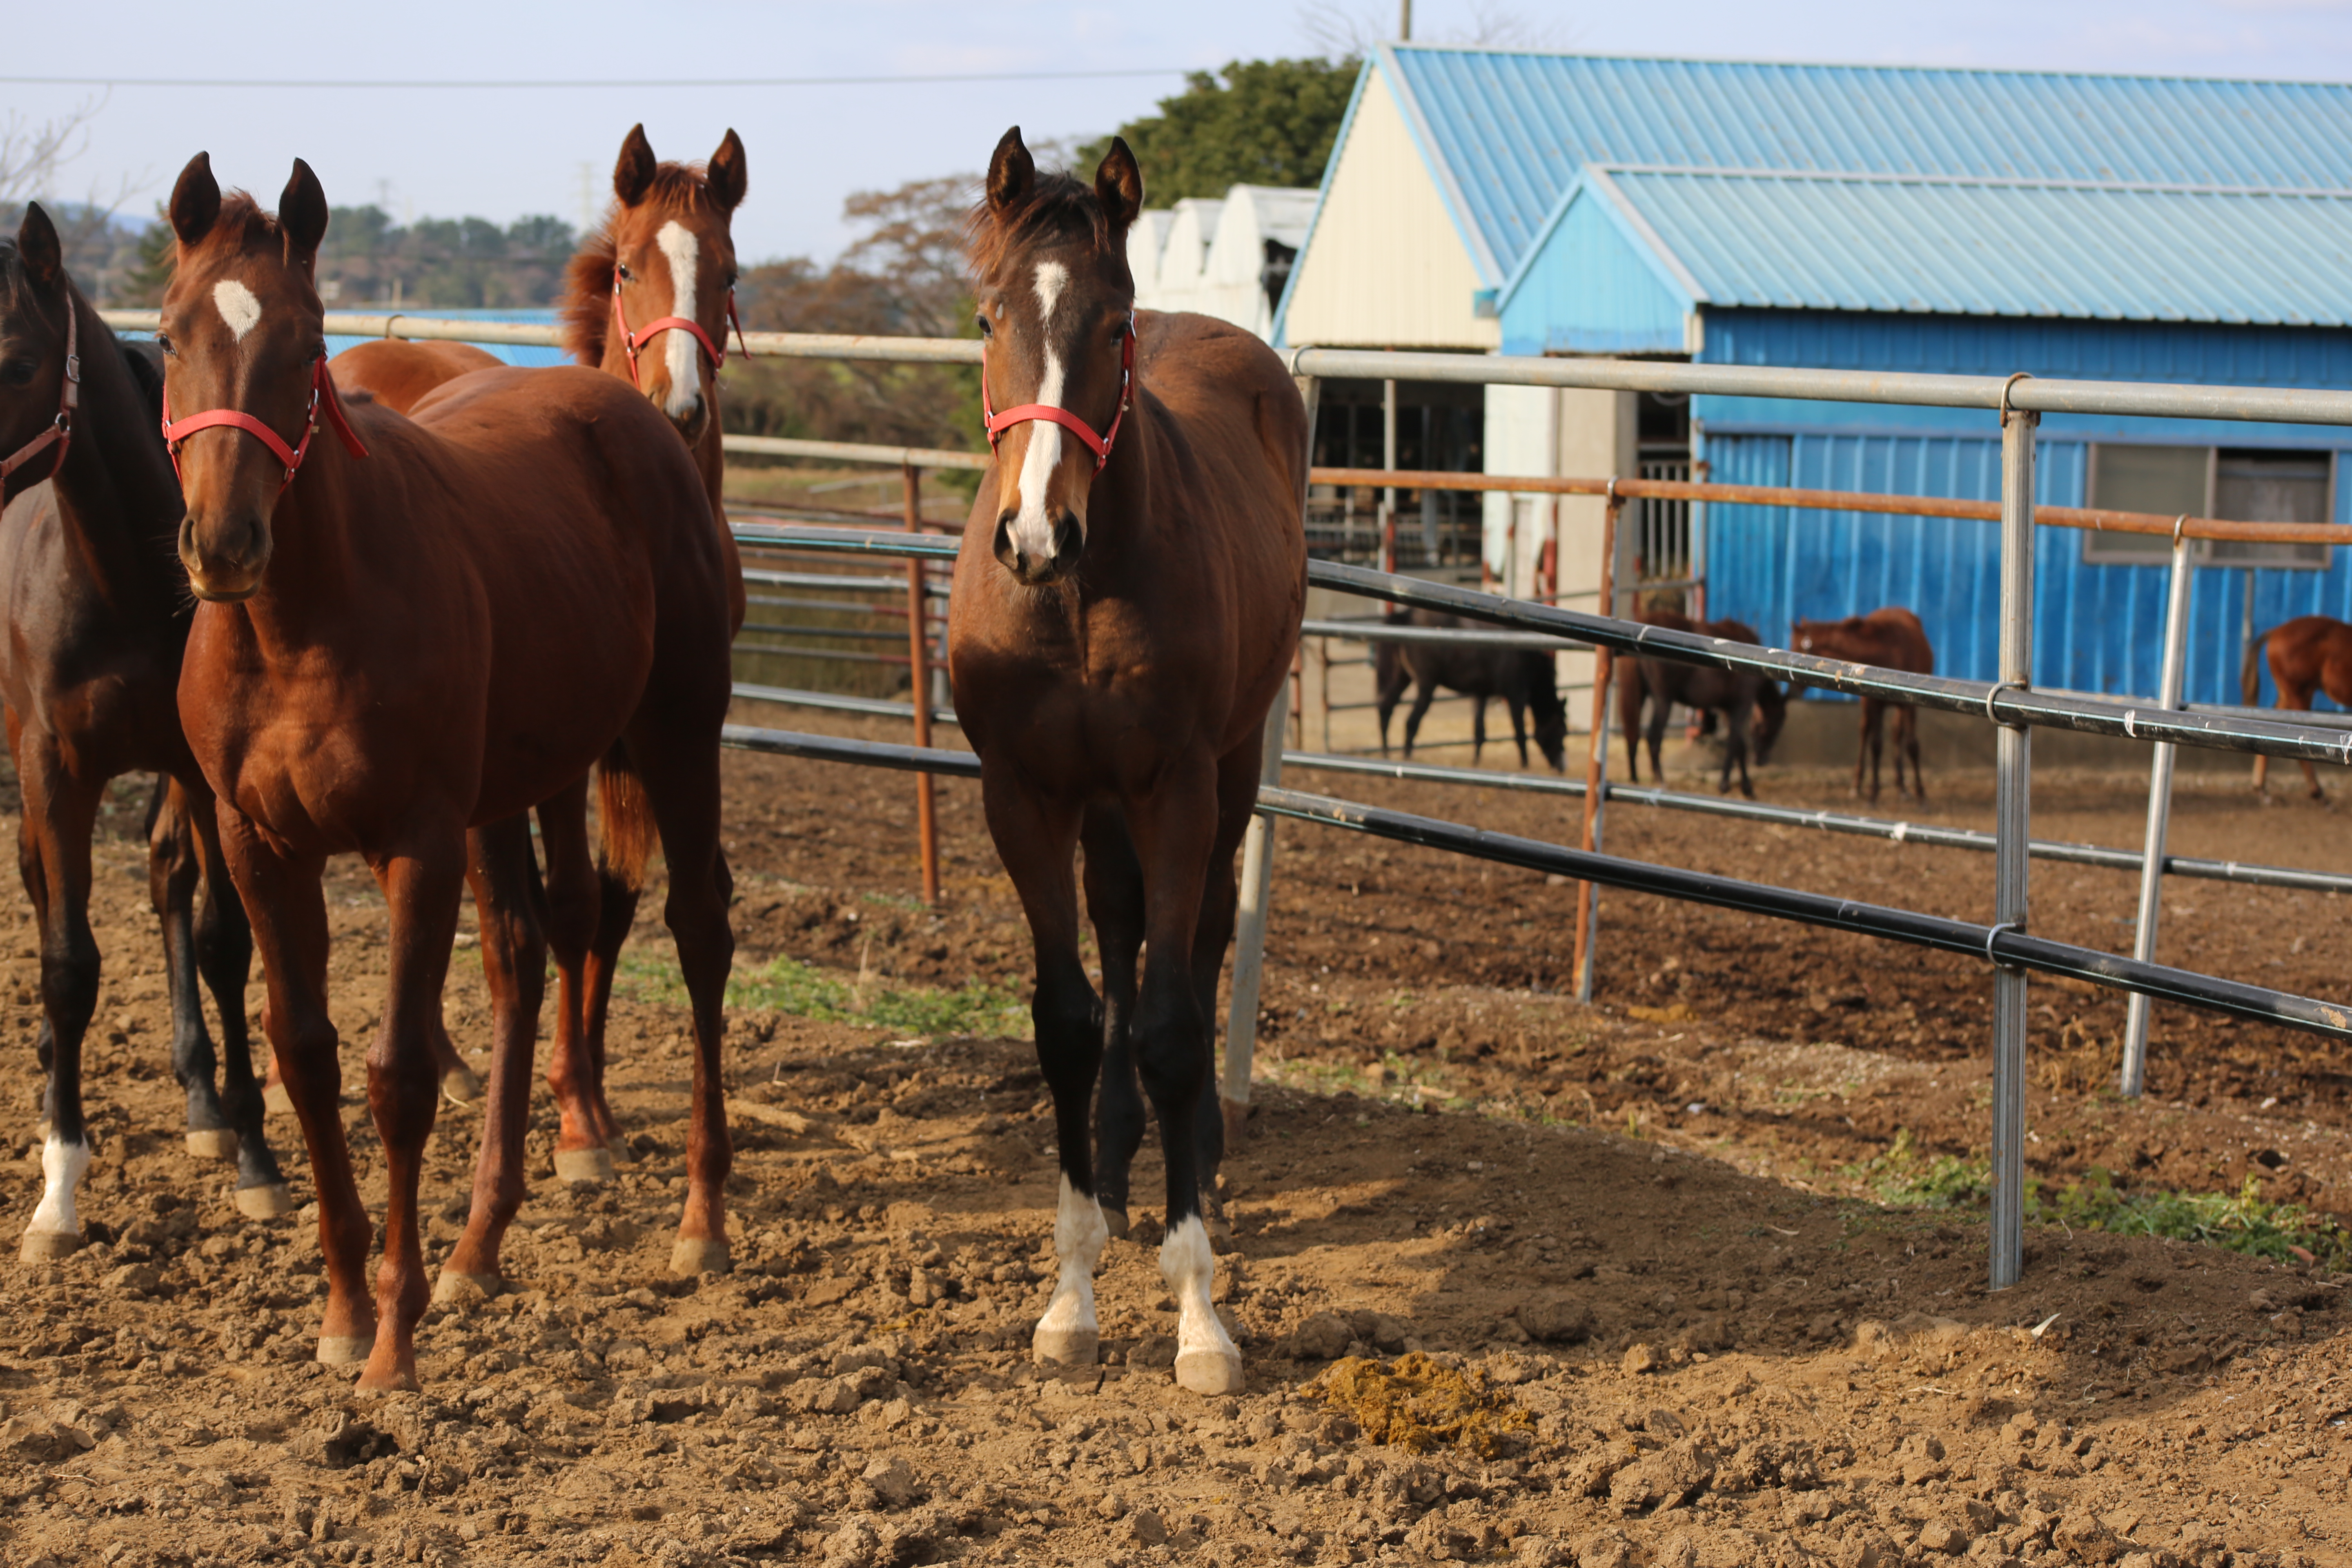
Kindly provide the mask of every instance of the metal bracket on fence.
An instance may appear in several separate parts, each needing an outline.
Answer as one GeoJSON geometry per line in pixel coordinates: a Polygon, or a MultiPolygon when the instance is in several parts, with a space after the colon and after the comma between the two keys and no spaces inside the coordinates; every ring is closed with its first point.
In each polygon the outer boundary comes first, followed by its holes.
{"type": "Polygon", "coordinates": [[[1987,931],[1984,946],[1985,956],[1990,963],[2016,972],[2022,972],[2022,965],[2006,963],[1994,953],[1994,944],[1997,938],[2004,931],[2013,931],[2021,929],[2016,922],[2004,922],[1994,923],[1987,931]]]}
{"type": "Polygon", "coordinates": [[[2172,546],[2177,550],[2182,542],[2183,530],[2188,520],[2186,513],[2177,517],[2171,538],[2172,546]]]}
{"type": "Polygon", "coordinates": [[[1999,717],[1995,707],[1996,700],[2004,689],[2030,690],[2030,683],[2020,680],[1998,681],[1987,691],[1984,700],[1985,712],[1990,722],[1998,727],[2025,729],[2030,727],[2021,720],[2004,721],[1999,717]]]}
{"type": "Polygon", "coordinates": [[[2012,408],[2011,399],[2014,388],[2019,382],[2032,378],[2031,373],[2014,373],[2005,380],[1999,395],[1998,410],[2000,423],[2005,426],[2012,415],[2028,412],[2012,408]]]}
{"type": "Polygon", "coordinates": [[[394,312],[385,316],[382,337],[386,340],[391,340],[396,337],[394,328],[394,323],[400,320],[403,313],[394,312]]]}

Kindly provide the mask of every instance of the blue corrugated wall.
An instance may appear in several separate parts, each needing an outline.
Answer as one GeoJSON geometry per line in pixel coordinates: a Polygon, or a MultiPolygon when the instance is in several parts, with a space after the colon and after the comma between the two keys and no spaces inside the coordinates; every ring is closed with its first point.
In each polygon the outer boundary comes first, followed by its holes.
{"type": "MultiPolygon", "coordinates": [[[[2352,385],[2352,331],[2165,323],[1858,315],[1821,311],[1708,311],[1704,362],[1977,374],[2025,370],[2040,375],[2307,386],[2352,385]]],[[[1832,618],[1899,603],[1919,614],[1936,650],[1938,672],[1990,680],[1997,674],[1998,530],[1994,523],[1713,505],[1707,510],[1707,611],[1748,621],[1769,641],[1785,647],[1794,617],[1832,618]]],[[[2000,445],[1983,413],[1700,398],[1693,403],[1715,479],[1992,500],[1999,494],[2000,445]]],[[[2152,695],[2158,681],[2167,571],[2161,566],[2085,565],[2080,531],[2052,528],[2038,532],[2034,640],[2036,684],[2122,694],[2152,695]]],[[[2051,417],[2037,453],[2037,498],[2045,504],[2084,505],[2091,439],[2346,447],[2352,432],[2281,426],[2051,417]]],[[[2191,701],[2239,701],[2248,572],[2207,566],[2196,574],[2187,691],[2191,701]]],[[[2327,569],[2252,572],[2254,628],[2314,612],[2352,621],[2352,549],[2336,548],[2327,569]]],[[[2352,520],[2352,466],[2335,500],[2336,523],[2352,520]]],[[[2276,698],[2265,670],[2261,700],[2276,698]]]]}

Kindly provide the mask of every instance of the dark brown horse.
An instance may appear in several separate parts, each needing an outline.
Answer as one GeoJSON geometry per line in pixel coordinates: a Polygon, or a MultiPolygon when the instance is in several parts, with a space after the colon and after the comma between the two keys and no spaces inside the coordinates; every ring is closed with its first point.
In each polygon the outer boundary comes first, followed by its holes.
{"type": "Polygon", "coordinates": [[[1125,1226],[1129,1164],[1144,1128],[1136,1073],[1160,1122],[1168,1203],[1160,1266],[1180,1310],[1176,1381],[1197,1393],[1232,1393],[1242,1386],[1241,1357],[1211,1306],[1214,1262],[1201,1197],[1223,1149],[1211,1058],[1218,977],[1236,912],[1234,858],[1256,797],[1265,721],[1287,676],[1304,606],[1307,426],[1298,392],[1272,352],[1247,332],[1200,315],[1135,312],[1124,237],[1142,202],[1141,178],[1127,144],[1115,139],[1090,187],[1063,174],[1038,174],[1016,128],[996,146],[969,247],[986,353],[983,401],[997,449],[965,530],[950,601],[950,660],[958,718],[980,757],[986,820],[1031,926],[1037,966],[1033,1012],[1039,1059],[1054,1096],[1063,1181],[1055,1238],[1060,1277],[1033,1343],[1041,1361],[1092,1363],[1098,1342],[1091,1276],[1112,1223],[1125,1226]],[[1080,847],[1107,995],[1097,999],[1080,953],[1073,854],[1080,847]],[[1087,1103],[1102,1066],[1100,1185],[1089,1148],[1087,1103]]]}
{"type": "MultiPolygon", "coordinates": [[[[2259,705],[2260,659],[2265,654],[2279,696],[2277,707],[2289,711],[2310,711],[2315,692],[2323,690],[2341,707],[2352,708],[2352,625],[2321,615],[2294,617],[2249,639],[2242,665],[2242,696],[2246,706],[2259,705]]],[[[2265,795],[2270,757],[2258,755],[2254,761],[2253,789],[2265,795]]],[[[2311,761],[2301,761],[2310,799],[2326,798],[2311,761]]]]}
{"type": "MultiPolygon", "coordinates": [[[[1888,606],[1835,622],[1795,621],[1791,637],[1796,651],[1917,674],[1934,672],[1933,648],[1917,616],[1906,607],[1888,606]]],[[[1920,762],[1916,708],[1865,696],[1862,700],[1854,793],[1864,795],[1864,768],[1868,770],[1867,798],[1874,803],[1879,797],[1885,713],[1890,707],[1895,714],[1895,773],[1898,795],[1904,792],[1904,763],[1908,755],[1913,790],[1918,801],[1925,801],[1924,776],[1920,762]]]]}
{"type": "Polygon", "coordinates": [[[414,1329],[427,1301],[417,1215],[418,1166],[436,1110],[430,1047],[463,884],[494,914],[481,932],[494,983],[495,1052],[475,1217],[447,1268],[466,1273],[520,1202],[523,1121],[547,944],[534,903],[526,810],[580,784],[601,758],[604,849],[616,867],[640,868],[658,828],[671,884],[667,912],[692,1005],[696,1045],[685,1212],[672,1268],[725,1267],[723,1186],[729,1165],[719,1068],[722,994],[732,947],[719,829],[718,738],[729,699],[728,583],[698,473],[659,415],[612,377],[577,369],[477,371],[425,396],[412,420],[362,403],[344,409],[324,369],[321,303],[311,281],[329,209],[315,175],[298,160],[275,218],[240,194],[225,201],[201,153],[182,174],[168,208],[179,249],[159,331],[186,510],[178,552],[200,599],[182,672],[179,707],[191,746],[218,795],[222,843],[265,961],[268,1029],[311,1153],[329,1282],[320,1359],[367,1362],[362,1387],[414,1386],[414,1329]],[[320,876],[329,855],[365,857],[391,910],[390,984],[379,1035],[369,1052],[369,1101],[389,1164],[384,1256],[372,1302],[363,1268],[371,1232],[340,1121],[338,1036],[329,1014],[327,923],[320,876]]]}
{"type": "MultiPolygon", "coordinates": [[[[1489,646],[1374,641],[1378,715],[1383,756],[1387,755],[1390,720],[1407,686],[1415,688],[1415,698],[1405,721],[1403,752],[1410,759],[1422,721],[1440,686],[1473,698],[1474,767],[1483,754],[1487,702],[1499,696],[1507,705],[1522,769],[1528,767],[1528,719],[1531,713],[1538,749],[1555,772],[1564,771],[1567,714],[1557,688],[1555,657],[1545,650],[1489,646]]],[[[1415,609],[1388,616],[1384,624],[1460,629],[1470,625],[1457,616],[1415,609]]]]}
{"type": "Polygon", "coordinates": [[[162,921],[174,1072],[185,1093],[190,1152],[237,1162],[236,1204],[248,1216],[280,1215],[292,1205],[263,1131],[262,1100],[252,1070],[244,997],[252,939],[223,873],[211,793],[182,733],[175,697],[189,625],[184,583],[169,556],[182,506],[158,431],[161,373],[104,326],[66,273],[58,232],[40,205],[30,204],[14,245],[0,244],[0,454],[6,507],[0,513],[0,595],[9,624],[0,672],[8,738],[21,786],[20,871],[40,930],[45,1190],[20,1244],[26,1260],[55,1259],[81,1245],[76,1191],[89,1160],[81,1090],[81,1043],[100,994],[100,956],[89,922],[92,831],[110,779],[141,770],[164,775],[149,816],[151,893],[162,921]],[[213,994],[221,1020],[221,1089],[200,1003],[199,976],[213,994]],[[200,913],[194,897],[201,870],[205,893],[200,913]]]}
{"type": "MultiPolygon", "coordinates": [[[[730,636],[740,627],[745,606],[738,553],[721,506],[724,473],[717,355],[731,322],[736,265],[730,218],[748,189],[745,149],[730,129],[706,166],[658,162],[640,124],[625,136],[614,175],[614,201],[569,268],[570,289],[562,306],[567,342],[577,360],[626,379],[667,416],[691,451],[702,475],[730,586],[730,636]],[[694,322],[694,330],[663,326],[672,321],[694,322]]],[[[558,975],[558,1013],[548,1071],[560,1118],[553,1163],[560,1181],[610,1181],[622,1142],[604,1088],[606,1020],[618,952],[635,921],[639,889],[613,866],[596,866],[597,911],[588,940],[574,945],[572,921],[558,911],[547,930],[558,975]]],[[[391,341],[359,344],[333,361],[339,384],[404,412],[445,381],[499,362],[470,344],[391,341]]],[[[557,820],[585,799],[569,792],[539,808],[551,886],[575,888],[580,870],[556,859],[587,842],[584,821],[557,820]]]]}
{"type": "MultiPolygon", "coordinates": [[[[1618,710],[1632,780],[1640,782],[1637,739],[1645,705],[1649,710],[1646,735],[1654,782],[1664,783],[1660,754],[1671,709],[1678,702],[1701,716],[1695,733],[1707,732],[1717,713],[1722,713],[1727,733],[1719,793],[1728,793],[1732,770],[1737,765],[1744,795],[1754,798],[1748,770],[1751,748],[1755,765],[1766,764],[1786,717],[1786,697],[1778,683],[1761,676],[1732,672],[1659,659],[1621,658],[1614,661],[1618,710]]],[[[1761,644],[1755,629],[1733,618],[1696,624],[1672,609],[1651,609],[1636,616],[1645,624],[1734,641],[1761,644]]]]}

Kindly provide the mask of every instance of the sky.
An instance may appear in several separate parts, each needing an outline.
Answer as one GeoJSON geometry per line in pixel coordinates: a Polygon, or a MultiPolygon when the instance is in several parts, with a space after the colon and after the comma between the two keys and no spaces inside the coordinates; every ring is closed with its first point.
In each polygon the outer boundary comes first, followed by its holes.
{"type": "MultiPolygon", "coordinates": [[[[26,129],[90,104],[87,147],[48,194],[69,200],[93,194],[149,212],[194,151],[208,150],[223,184],[248,186],[273,206],[294,155],[310,160],[337,205],[377,202],[397,217],[554,214],[574,223],[604,202],[622,135],[640,120],[662,157],[706,157],[731,125],[746,142],[751,192],[734,226],[744,259],[833,255],[852,237],[840,210],[852,192],[978,169],[1008,123],[1034,140],[1094,136],[1142,114],[1182,85],[1182,72],[1240,58],[1324,53],[1335,35],[1393,38],[1398,6],[1348,0],[1197,0],[1137,5],[1110,0],[884,0],[752,4],[739,0],[574,0],[567,7],[413,0],[395,10],[315,3],[187,5],[120,0],[93,14],[61,5],[12,7],[0,75],[0,128],[26,129]],[[844,83],[838,79],[959,76],[1016,79],[844,83]],[[468,88],[431,84],[486,80],[607,85],[468,88]]],[[[1643,5],[1418,0],[1416,39],[1503,42],[1598,53],[2352,80],[2352,0],[1814,0],[1774,6],[1751,0],[1652,0],[1643,5]]]]}

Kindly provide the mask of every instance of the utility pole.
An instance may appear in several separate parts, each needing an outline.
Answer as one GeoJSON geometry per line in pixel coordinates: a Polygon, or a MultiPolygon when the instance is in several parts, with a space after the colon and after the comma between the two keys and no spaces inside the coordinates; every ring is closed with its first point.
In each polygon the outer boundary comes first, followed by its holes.
{"type": "Polygon", "coordinates": [[[1399,38],[1401,42],[1411,42],[1412,37],[1412,0],[1400,0],[1401,9],[1399,38]]]}

